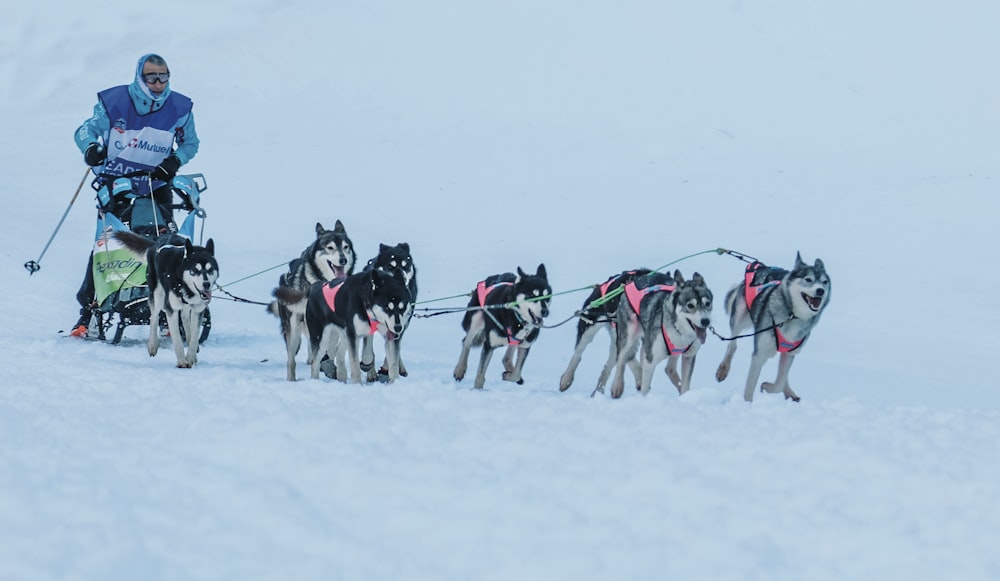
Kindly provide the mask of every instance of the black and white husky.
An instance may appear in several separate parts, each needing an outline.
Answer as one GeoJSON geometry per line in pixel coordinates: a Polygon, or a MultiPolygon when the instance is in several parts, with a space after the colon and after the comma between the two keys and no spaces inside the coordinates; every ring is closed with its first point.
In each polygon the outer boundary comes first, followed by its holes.
{"type": "Polygon", "coordinates": [[[473,388],[482,389],[485,382],[485,374],[494,350],[499,347],[508,346],[503,359],[504,371],[501,378],[523,385],[522,372],[525,360],[532,344],[537,339],[544,317],[548,316],[552,291],[548,281],[544,264],[540,264],[534,275],[528,275],[518,266],[517,274],[509,273],[493,275],[480,282],[473,292],[462,322],[462,327],[466,334],[463,340],[461,353],[453,374],[455,381],[461,381],[466,373],[470,351],[473,346],[482,345],[482,352],[473,388]]]}
{"type": "MultiPolygon", "coordinates": [[[[559,391],[565,391],[572,385],[576,371],[581,361],[583,352],[602,328],[607,328],[611,338],[608,358],[598,381],[598,390],[602,392],[610,371],[616,360],[617,354],[616,338],[617,334],[614,322],[621,297],[620,287],[631,282],[637,277],[649,274],[651,269],[634,269],[610,276],[604,283],[595,286],[584,302],[579,314],[574,352],[567,368],[560,378],[559,391]]],[[[639,378],[638,364],[633,361],[630,365],[638,384],[639,378]]]]}
{"type": "Polygon", "coordinates": [[[639,390],[645,396],[649,391],[655,366],[666,358],[666,373],[681,395],[689,390],[697,352],[705,341],[713,307],[713,295],[700,274],[695,272],[690,280],[685,280],[678,269],[671,275],[655,272],[625,284],[624,300],[620,301],[617,313],[617,357],[615,375],[612,385],[612,398],[620,398],[624,390],[624,368],[635,356],[641,345],[639,356],[640,373],[639,390]],[[677,360],[681,360],[681,373],[677,372],[677,360]]]}
{"type": "Polygon", "coordinates": [[[304,307],[310,347],[311,378],[319,378],[321,359],[327,353],[336,363],[337,380],[344,381],[348,380],[344,354],[349,355],[350,379],[354,384],[362,381],[358,343],[360,339],[379,333],[385,338],[388,367],[388,381],[392,383],[398,376],[398,361],[395,338],[404,330],[405,317],[410,308],[409,292],[403,284],[392,275],[378,270],[371,270],[328,282],[315,283],[307,293],[281,285],[275,291],[276,298],[287,306],[304,307]]]}
{"type": "MultiPolygon", "coordinates": [[[[816,259],[813,265],[806,264],[797,252],[794,266],[791,271],[754,262],[748,265],[743,280],[728,291],[725,300],[726,311],[730,316],[730,329],[734,336],[744,329],[752,328],[754,333],[754,350],[744,392],[744,400],[752,403],[756,385],[765,362],[776,354],[780,353],[777,376],[774,382],[763,382],[760,387],[762,392],[784,394],[785,398],[796,402],[800,399],[788,384],[788,375],[795,356],[799,353],[819,320],[830,299],[831,283],[822,260],[816,259]]],[[[716,373],[717,380],[721,382],[728,376],[737,346],[736,341],[730,341],[723,359],[716,373]]]]}
{"type": "MultiPolygon", "coordinates": [[[[396,336],[396,351],[399,362],[399,376],[406,377],[408,373],[401,358],[400,343],[405,330],[409,325],[413,312],[413,306],[417,299],[417,290],[416,270],[408,243],[403,242],[393,246],[380,243],[378,254],[367,263],[363,270],[380,270],[391,274],[406,286],[410,296],[410,308],[405,315],[404,330],[396,336]]],[[[374,366],[374,357],[373,342],[369,336],[364,341],[361,365],[362,370],[368,374],[368,381],[373,382],[380,378],[387,379],[389,362],[387,357],[380,369],[376,370],[374,366]]]]}
{"type": "MultiPolygon", "coordinates": [[[[315,240],[303,250],[300,257],[289,262],[289,270],[281,275],[278,285],[305,292],[315,283],[328,281],[353,275],[356,257],[353,245],[341,220],[337,220],[333,230],[327,230],[317,221],[315,240]]],[[[275,300],[268,305],[267,310],[281,320],[281,332],[286,345],[287,357],[287,379],[292,382],[296,380],[295,359],[301,344],[302,337],[306,333],[305,322],[305,303],[294,303],[288,304],[275,300]]]]}
{"type": "Polygon", "coordinates": [[[189,368],[196,364],[203,313],[211,300],[213,287],[219,277],[219,269],[214,253],[214,242],[210,238],[203,247],[194,245],[191,241],[177,234],[168,234],[152,239],[127,231],[114,233],[114,237],[147,266],[147,283],[149,287],[150,327],[148,350],[150,356],[156,356],[159,345],[159,328],[157,322],[161,311],[165,312],[167,322],[179,368],[189,368]],[[181,324],[187,343],[186,353],[180,329],[181,324]]]}

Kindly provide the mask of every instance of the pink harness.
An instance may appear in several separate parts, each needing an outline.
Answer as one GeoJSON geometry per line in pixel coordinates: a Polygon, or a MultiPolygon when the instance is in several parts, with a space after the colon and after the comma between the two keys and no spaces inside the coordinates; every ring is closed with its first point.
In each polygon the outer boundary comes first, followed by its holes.
{"type": "MultiPolygon", "coordinates": [[[[747,265],[745,276],[745,293],[747,308],[750,309],[755,298],[767,287],[779,285],[781,281],[775,280],[756,285],[752,283],[758,270],[765,265],[759,262],[755,262],[747,265]]],[[[805,339],[803,338],[796,342],[788,341],[782,334],[778,326],[774,327],[778,353],[788,353],[793,351],[799,347],[805,339]]]]}
{"type": "Polygon", "coordinates": [[[640,306],[642,298],[648,293],[660,291],[671,291],[675,290],[675,286],[671,285],[658,284],[649,286],[642,289],[638,289],[634,281],[626,284],[624,288],[624,292],[629,304],[637,315],[640,313],[640,306]]]}
{"type": "MultiPolygon", "coordinates": [[[[633,281],[628,283],[624,287],[624,292],[629,304],[635,313],[639,315],[640,309],[641,301],[644,296],[652,292],[668,291],[670,292],[674,291],[676,287],[672,285],[659,284],[650,286],[642,289],[638,289],[633,281]]],[[[693,344],[693,341],[683,348],[677,347],[669,338],[666,327],[661,325],[661,331],[669,352],[672,355],[682,354],[688,351],[693,344]]]]}
{"type": "MultiPolygon", "coordinates": [[[[499,286],[511,286],[514,284],[510,282],[499,282],[487,287],[485,281],[478,282],[476,288],[479,307],[484,307],[486,303],[486,298],[489,293],[499,286]]],[[[517,339],[513,331],[509,327],[505,329],[507,335],[508,345],[519,345],[521,341],[517,339]]]]}
{"type": "Polygon", "coordinates": [[[687,352],[697,339],[696,338],[684,348],[680,348],[673,344],[668,335],[666,326],[661,325],[661,331],[670,355],[679,355],[687,352]]]}
{"type": "MultiPolygon", "coordinates": [[[[343,280],[335,285],[324,284],[322,288],[323,295],[327,304],[331,311],[336,312],[335,303],[335,298],[344,282],[343,280]]],[[[366,315],[368,319],[370,328],[369,333],[373,336],[377,331],[378,323],[370,309],[366,309],[366,315]]]]}

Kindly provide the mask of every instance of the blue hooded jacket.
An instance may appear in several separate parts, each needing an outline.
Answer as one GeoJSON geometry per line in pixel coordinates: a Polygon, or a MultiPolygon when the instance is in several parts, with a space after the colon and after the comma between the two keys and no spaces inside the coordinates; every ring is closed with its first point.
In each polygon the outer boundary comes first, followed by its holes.
{"type": "MultiPolygon", "coordinates": [[[[142,78],[143,66],[150,57],[156,55],[149,53],[138,59],[134,80],[127,87],[127,93],[136,114],[140,117],[160,111],[168,104],[178,105],[179,116],[176,120],[168,120],[173,123],[175,136],[173,154],[178,157],[182,165],[187,163],[196,155],[200,143],[195,128],[193,113],[190,108],[190,99],[179,93],[171,93],[169,80],[161,94],[157,97],[151,93],[142,78]]],[[[92,144],[97,143],[107,148],[111,138],[112,123],[102,98],[109,94],[113,95],[127,86],[120,86],[111,88],[99,94],[98,103],[94,106],[93,115],[78,128],[75,134],[75,141],[82,154],[92,144]]],[[[169,151],[163,153],[163,159],[169,155],[169,151]]],[[[100,173],[101,168],[95,168],[96,173],[100,173]]]]}

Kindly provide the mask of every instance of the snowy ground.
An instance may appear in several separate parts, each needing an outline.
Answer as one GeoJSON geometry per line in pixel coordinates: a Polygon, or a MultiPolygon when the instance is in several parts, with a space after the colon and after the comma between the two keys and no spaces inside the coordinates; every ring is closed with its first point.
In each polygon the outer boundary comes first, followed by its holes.
{"type": "MultiPolygon", "coordinates": [[[[7,193],[0,223],[0,260],[7,303],[0,317],[0,579],[86,579],[1000,579],[1000,467],[1000,399],[990,359],[1000,312],[981,296],[1000,281],[993,266],[1000,90],[987,56],[1000,51],[995,28],[1000,6],[986,0],[918,6],[905,2],[665,4],[661,2],[458,2],[292,3],[178,2],[162,8],[119,7],[97,27],[92,7],[65,2],[9,7],[0,28],[0,111],[9,136],[0,147],[7,193]],[[257,305],[232,302],[216,292],[213,332],[194,370],[176,370],[169,350],[149,359],[138,328],[118,347],[66,338],[93,227],[92,193],[85,189],[31,278],[21,264],[38,257],[85,171],[71,133],[90,113],[97,90],[130,80],[136,57],[153,50],[167,57],[174,89],[192,96],[203,150],[185,170],[206,173],[207,234],[216,240],[225,289],[251,301],[266,301],[280,271],[251,276],[293,258],[309,243],[316,222],[343,220],[364,260],[380,243],[410,242],[424,302],[465,293],[485,275],[546,263],[555,292],[551,323],[568,320],[587,294],[580,290],[628,267],[659,267],[710,248],[732,248],[787,268],[796,254],[824,260],[833,278],[832,303],[791,373],[801,404],[762,395],[750,406],[740,396],[752,346],[741,344],[731,378],[720,384],[713,377],[725,345],[711,338],[699,355],[692,391],[680,398],[658,369],[649,397],[589,398],[608,339],[596,339],[566,394],[556,388],[573,346],[572,324],[545,331],[528,359],[523,387],[500,381],[497,360],[481,393],[450,379],[462,335],[457,314],[415,320],[404,345],[410,376],[392,385],[350,386],[324,380],[287,383],[277,321],[257,305]]],[[[718,298],[740,278],[742,262],[704,253],[670,267],[703,274],[718,298]]],[[[464,299],[447,299],[420,307],[463,306],[464,299]]],[[[725,333],[725,314],[717,310],[713,324],[725,333]]]]}

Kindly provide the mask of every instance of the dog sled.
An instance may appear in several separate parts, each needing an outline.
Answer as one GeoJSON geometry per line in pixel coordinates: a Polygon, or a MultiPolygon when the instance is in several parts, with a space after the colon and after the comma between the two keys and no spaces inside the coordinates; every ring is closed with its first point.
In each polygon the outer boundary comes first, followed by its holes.
{"type": "MultiPolygon", "coordinates": [[[[146,265],[135,258],[113,235],[116,231],[129,231],[151,239],[173,231],[193,241],[198,219],[203,231],[206,212],[200,207],[200,195],[208,186],[203,174],[177,175],[170,182],[170,204],[158,203],[152,195],[149,172],[135,172],[121,176],[99,174],[90,185],[96,190],[100,203],[110,210],[99,213],[95,235],[92,262],[92,270],[95,289],[97,339],[106,341],[108,332],[114,328],[111,344],[120,344],[127,326],[151,324],[146,265]],[[178,226],[175,215],[179,210],[188,213],[178,226]]],[[[209,335],[211,327],[211,313],[205,308],[198,343],[204,342],[209,335]]],[[[157,323],[161,330],[166,329],[166,323],[162,313],[157,323]]]]}

